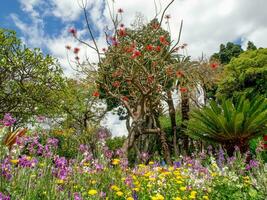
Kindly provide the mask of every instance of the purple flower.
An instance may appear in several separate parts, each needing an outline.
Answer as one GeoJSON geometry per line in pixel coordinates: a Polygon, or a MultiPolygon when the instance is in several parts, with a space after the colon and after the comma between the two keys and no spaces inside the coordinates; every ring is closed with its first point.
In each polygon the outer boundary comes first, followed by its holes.
{"type": "Polygon", "coordinates": [[[9,127],[13,125],[16,121],[16,119],[12,117],[10,113],[6,113],[4,116],[3,120],[0,121],[0,124],[1,122],[4,126],[8,126],[9,127]]]}
{"type": "Polygon", "coordinates": [[[122,149],[117,149],[115,153],[116,156],[121,157],[123,156],[123,152],[122,149]]]}
{"type": "Polygon", "coordinates": [[[47,145],[52,146],[50,147],[55,147],[55,149],[58,145],[59,140],[55,138],[48,138],[47,141],[47,145]]]}
{"type": "Polygon", "coordinates": [[[178,162],[174,162],[174,168],[180,168],[181,166],[181,162],[179,160],[178,162]]]}
{"type": "Polygon", "coordinates": [[[95,163],[94,165],[96,170],[98,171],[102,171],[104,168],[105,167],[101,164],[95,163]]]}
{"type": "Polygon", "coordinates": [[[12,178],[11,171],[11,165],[10,160],[9,158],[5,158],[3,161],[3,163],[1,165],[1,175],[7,179],[8,180],[10,180],[12,178]]]}
{"type": "Polygon", "coordinates": [[[37,116],[37,119],[36,117],[37,122],[40,122],[38,123],[44,122],[44,121],[46,117],[44,116],[37,116]]]}
{"type": "Polygon", "coordinates": [[[127,176],[124,182],[126,182],[124,183],[130,187],[133,187],[133,180],[131,176],[127,176]]]}
{"type": "Polygon", "coordinates": [[[100,193],[100,197],[103,198],[107,197],[106,196],[106,193],[102,191],[100,193]]]}
{"type": "Polygon", "coordinates": [[[142,152],[140,155],[141,160],[145,162],[149,159],[149,154],[146,152],[142,152]]]}
{"type": "Polygon", "coordinates": [[[36,165],[38,162],[39,161],[35,158],[31,158],[25,155],[22,155],[20,159],[19,157],[19,160],[18,165],[22,167],[28,167],[30,168],[36,166],[36,165]]]}
{"type": "Polygon", "coordinates": [[[224,152],[222,148],[220,148],[218,153],[218,157],[217,162],[219,167],[222,168],[224,161],[225,161],[224,152]]]}
{"type": "Polygon", "coordinates": [[[257,168],[259,166],[259,162],[255,160],[250,160],[250,167],[253,168],[257,168]]]}
{"type": "Polygon", "coordinates": [[[0,194],[0,200],[10,200],[10,196],[8,196],[4,195],[1,191],[0,194]]]}
{"type": "Polygon", "coordinates": [[[109,150],[105,150],[104,155],[109,159],[111,159],[113,155],[113,151],[109,150]]]}
{"type": "Polygon", "coordinates": [[[74,194],[74,200],[82,200],[82,198],[76,191],[74,194]]]}
{"type": "Polygon", "coordinates": [[[82,144],[80,144],[79,149],[80,152],[83,153],[90,151],[89,150],[89,149],[88,145],[82,144]]]}

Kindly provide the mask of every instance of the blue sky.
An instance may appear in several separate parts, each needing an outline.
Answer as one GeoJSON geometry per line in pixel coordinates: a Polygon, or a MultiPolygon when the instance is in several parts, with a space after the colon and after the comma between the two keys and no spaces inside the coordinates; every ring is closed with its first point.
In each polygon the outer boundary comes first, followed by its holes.
{"type": "MultiPolygon", "coordinates": [[[[69,27],[75,27],[78,31],[78,36],[84,38],[87,42],[92,43],[85,28],[85,23],[79,3],[87,1],[87,10],[89,14],[89,23],[93,27],[97,42],[100,49],[106,46],[105,38],[103,32],[104,28],[111,25],[106,2],[110,3],[114,0],[1,0],[0,13],[0,27],[15,30],[24,43],[29,47],[34,48],[38,47],[44,52],[56,57],[64,69],[66,75],[71,76],[74,72],[69,65],[68,58],[70,63],[74,63],[74,54],[66,50],[65,46],[78,47],[81,49],[80,54],[81,60],[88,55],[92,63],[97,60],[94,52],[77,42],[68,32],[69,27]]],[[[267,47],[267,11],[267,0],[222,0],[218,1],[212,0],[176,0],[172,5],[166,14],[171,14],[170,24],[172,39],[177,39],[180,21],[183,19],[184,25],[182,33],[181,43],[188,43],[187,51],[189,55],[196,59],[203,54],[209,56],[219,50],[219,45],[228,41],[239,42],[244,48],[249,40],[254,42],[257,47],[267,47]]],[[[115,0],[114,11],[116,12],[118,8],[124,9],[123,18],[123,22],[127,27],[133,22],[137,14],[142,15],[145,22],[147,22],[155,15],[154,0],[115,0]]],[[[125,133],[125,125],[119,124],[116,118],[110,116],[110,120],[105,123],[118,134],[125,133]]],[[[163,7],[171,0],[156,0],[156,2],[161,2],[163,7]]]]}

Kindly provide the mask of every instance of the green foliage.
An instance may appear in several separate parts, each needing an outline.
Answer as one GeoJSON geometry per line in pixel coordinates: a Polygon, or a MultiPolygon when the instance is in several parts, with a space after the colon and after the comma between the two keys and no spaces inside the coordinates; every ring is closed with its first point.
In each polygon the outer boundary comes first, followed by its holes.
{"type": "Polygon", "coordinates": [[[92,96],[96,89],[90,84],[85,81],[81,81],[72,79],[68,79],[66,84],[66,88],[60,92],[60,98],[64,99],[64,102],[60,104],[62,111],[64,114],[64,120],[62,124],[63,128],[67,129],[72,128],[76,130],[76,132],[81,133],[85,131],[92,126],[98,125],[100,121],[103,117],[105,113],[105,107],[102,103],[104,102],[99,101],[98,97],[92,96]]]}
{"type": "MultiPolygon", "coordinates": [[[[161,115],[163,116],[160,116],[160,122],[162,130],[165,132],[169,142],[173,141],[172,140],[173,135],[172,128],[171,121],[169,117],[170,116],[165,115],[161,115]]],[[[178,136],[179,136],[181,132],[180,127],[181,121],[181,117],[179,112],[177,112],[176,117],[177,130],[176,131],[178,132],[176,132],[178,136]]]]}
{"type": "Polygon", "coordinates": [[[252,51],[247,51],[241,54],[238,58],[232,59],[230,63],[224,67],[224,78],[220,81],[217,92],[217,97],[223,96],[230,97],[235,96],[239,96],[246,93],[250,96],[254,96],[258,94],[262,95],[267,97],[267,49],[260,49],[252,51]]]}
{"type": "Polygon", "coordinates": [[[249,41],[247,45],[247,50],[257,50],[257,48],[254,44],[253,42],[249,41]]]}
{"type": "Polygon", "coordinates": [[[117,136],[115,137],[114,137],[107,139],[106,144],[110,150],[114,150],[119,149],[122,147],[126,139],[126,137],[124,136],[117,136]]]}
{"type": "Polygon", "coordinates": [[[57,91],[64,87],[64,80],[62,76],[62,70],[56,61],[51,56],[47,55],[46,56],[38,49],[32,50],[23,46],[20,40],[16,36],[16,32],[3,29],[0,29],[0,97],[0,119],[4,113],[10,112],[18,120],[17,123],[26,123],[32,115],[52,115],[58,112],[56,97],[57,95],[57,91]]]}
{"type": "MultiPolygon", "coordinates": [[[[267,163],[267,152],[266,150],[264,151],[260,151],[259,153],[259,149],[258,151],[260,145],[263,145],[260,143],[263,143],[263,139],[262,136],[258,136],[260,137],[253,138],[253,139],[249,141],[250,151],[254,154],[258,154],[258,155],[260,158],[261,159],[266,163],[267,163]]],[[[262,146],[261,148],[263,148],[262,146]]]]}
{"type": "Polygon", "coordinates": [[[231,42],[228,42],[226,45],[222,44],[220,45],[220,49],[218,53],[213,54],[211,58],[219,60],[222,64],[228,64],[231,60],[232,58],[237,57],[243,52],[243,48],[242,50],[241,45],[235,44],[231,42]]]}
{"type": "Polygon", "coordinates": [[[267,100],[262,97],[256,97],[250,101],[243,96],[235,102],[231,99],[224,100],[221,104],[217,104],[215,101],[211,101],[209,106],[203,108],[203,109],[194,111],[191,115],[192,119],[191,117],[189,124],[189,132],[192,137],[195,137],[231,146],[237,145],[241,148],[246,148],[247,143],[249,139],[256,137],[267,132],[267,100]]]}

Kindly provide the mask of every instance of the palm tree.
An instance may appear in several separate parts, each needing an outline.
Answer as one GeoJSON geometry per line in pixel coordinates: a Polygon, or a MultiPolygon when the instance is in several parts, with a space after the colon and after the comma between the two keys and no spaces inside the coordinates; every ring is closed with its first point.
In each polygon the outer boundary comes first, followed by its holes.
{"type": "Polygon", "coordinates": [[[264,97],[258,96],[254,97],[251,101],[244,96],[241,96],[235,101],[232,99],[223,100],[222,103],[218,104],[214,101],[211,101],[209,106],[204,107],[203,109],[194,111],[191,115],[192,117],[189,122],[189,129],[188,133],[193,137],[196,137],[201,139],[219,143],[223,145],[226,149],[230,156],[233,153],[235,146],[238,146],[242,153],[248,150],[248,143],[250,139],[266,133],[267,129],[267,101],[264,97]]]}

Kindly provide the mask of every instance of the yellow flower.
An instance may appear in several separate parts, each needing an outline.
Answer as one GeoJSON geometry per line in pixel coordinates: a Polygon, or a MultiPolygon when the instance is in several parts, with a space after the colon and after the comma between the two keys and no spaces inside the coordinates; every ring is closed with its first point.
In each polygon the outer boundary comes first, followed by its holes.
{"type": "Polygon", "coordinates": [[[122,196],[123,194],[123,192],[119,191],[117,192],[116,193],[117,196],[122,196]]]}
{"type": "Polygon", "coordinates": [[[93,189],[92,189],[88,191],[88,194],[91,195],[96,195],[97,194],[97,190],[93,189]]]}
{"type": "Polygon", "coordinates": [[[112,184],[111,189],[115,191],[119,191],[120,189],[118,186],[114,185],[113,186],[112,184]]]}
{"type": "Polygon", "coordinates": [[[9,161],[13,164],[16,164],[20,161],[16,159],[14,159],[9,161]]]}
{"type": "Polygon", "coordinates": [[[180,187],[180,188],[181,191],[185,191],[186,189],[186,187],[180,187]]]}
{"type": "Polygon", "coordinates": [[[112,162],[113,165],[118,165],[120,162],[120,160],[118,159],[113,159],[112,162]]]}
{"type": "Polygon", "coordinates": [[[41,167],[45,166],[45,164],[43,163],[39,163],[40,168],[41,167]]]}
{"type": "Polygon", "coordinates": [[[154,163],[155,162],[151,161],[150,160],[149,165],[153,165],[154,163]]]}
{"type": "Polygon", "coordinates": [[[140,188],[136,187],[132,189],[137,192],[140,191],[140,188]]]}
{"type": "Polygon", "coordinates": [[[143,176],[148,177],[152,175],[152,173],[150,172],[145,173],[143,176]]]}
{"type": "Polygon", "coordinates": [[[156,195],[151,197],[152,200],[164,200],[164,197],[160,194],[156,194],[156,195]]]}
{"type": "Polygon", "coordinates": [[[91,183],[94,184],[96,183],[96,180],[92,180],[91,183]]]}
{"type": "Polygon", "coordinates": [[[209,200],[209,197],[205,195],[204,197],[203,195],[203,199],[205,200],[209,200]]]}
{"type": "Polygon", "coordinates": [[[176,182],[177,184],[181,184],[184,183],[180,180],[177,180],[176,182]]]}
{"type": "Polygon", "coordinates": [[[214,173],[211,173],[212,178],[213,177],[217,176],[217,173],[213,172],[214,173]]]}
{"type": "Polygon", "coordinates": [[[64,182],[65,181],[61,179],[57,179],[56,182],[58,184],[63,184],[64,182]]]}
{"type": "Polygon", "coordinates": [[[183,200],[179,197],[177,197],[172,200],[183,200]]]}
{"type": "Polygon", "coordinates": [[[127,197],[129,198],[126,198],[126,200],[133,200],[135,199],[131,197],[127,197]]]}
{"type": "Polygon", "coordinates": [[[84,166],[88,166],[91,165],[87,162],[84,162],[83,165],[84,166]]]}

